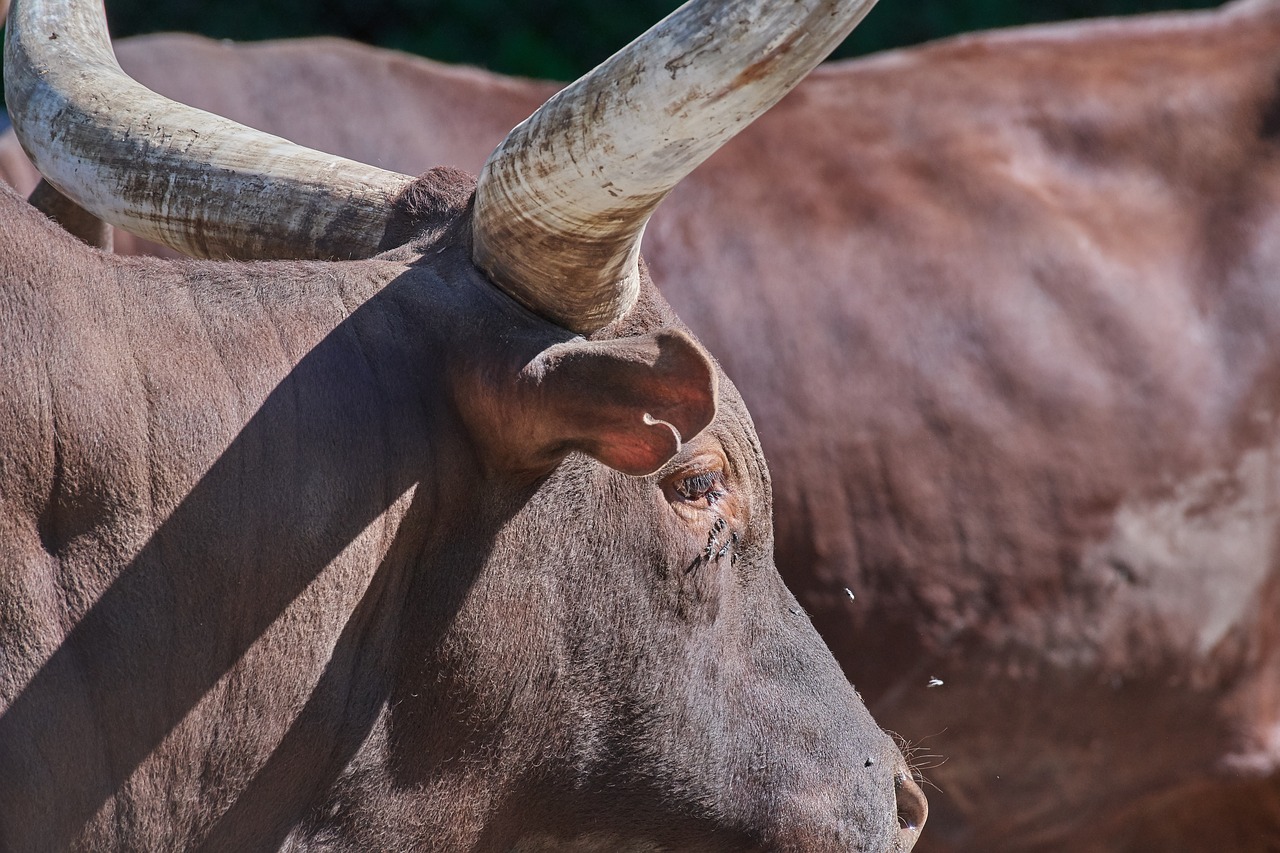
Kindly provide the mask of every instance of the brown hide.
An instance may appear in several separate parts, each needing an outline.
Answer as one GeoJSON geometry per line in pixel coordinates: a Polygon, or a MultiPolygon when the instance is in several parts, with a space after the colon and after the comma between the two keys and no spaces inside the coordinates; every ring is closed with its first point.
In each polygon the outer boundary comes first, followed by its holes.
{"type": "Polygon", "coordinates": [[[651,230],[646,251],[679,311],[717,351],[749,401],[777,473],[778,563],[881,721],[947,762],[926,774],[938,785],[925,851],[1257,851],[1280,846],[1280,633],[1280,541],[1280,428],[1280,3],[1258,3],[1217,12],[981,35],[823,70],[683,188],[651,230]]]}
{"type": "MultiPolygon", "coordinates": [[[[881,721],[947,762],[926,772],[939,788],[922,850],[1268,851],[1280,844],[1280,739],[1276,462],[1280,324],[1280,101],[1280,3],[1256,0],[1217,11],[976,35],[860,61],[826,65],[674,192],[650,225],[644,251],[673,304],[720,358],[750,404],[775,470],[779,565],[881,721]]],[[[445,161],[475,170],[508,125],[541,102],[545,87],[326,41],[233,48],[176,36],[123,41],[121,59],[146,83],[252,124],[336,153],[411,172],[445,161]]]]}
{"type": "Polygon", "coordinates": [[[907,853],[925,809],[895,744],[878,728],[773,567],[768,480],[759,446],[740,397],[648,283],[632,314],[587,342],[534,316],[494,289],[469,261],[469,180],[439,169],[414,188],[434,200],[418,241],[374,260],[350,263],[198,263],[114,256],[81,245],[0,187],[0,629],[0,848],[7,850],[665,850],[907,853]],[[628,477],[591,457],[652,472],[628,477]]]}

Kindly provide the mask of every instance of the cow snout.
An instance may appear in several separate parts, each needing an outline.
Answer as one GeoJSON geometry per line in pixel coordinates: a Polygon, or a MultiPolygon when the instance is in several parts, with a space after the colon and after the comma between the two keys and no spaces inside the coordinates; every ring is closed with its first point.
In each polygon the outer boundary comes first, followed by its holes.
{"type": "Polygon", "coordinates": [[[898,843],[894,853],[905,853],[913,848],[927,819],[928,813],[928,803],[923,791],[914,779],[912,773],[904,764],[895,775],[894,780],[898,827],[898,843]]]}

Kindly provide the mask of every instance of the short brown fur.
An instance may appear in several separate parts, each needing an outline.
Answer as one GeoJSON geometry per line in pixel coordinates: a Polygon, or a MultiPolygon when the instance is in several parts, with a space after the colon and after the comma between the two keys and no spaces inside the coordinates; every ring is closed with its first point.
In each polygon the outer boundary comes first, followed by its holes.
{"type": "Polygon", "coordinates": [[[376,260],[344,263],[204,263],[112,256],[74,241],[4,187],[0,194],[0,741],[0,849],[587,850],[907,851],[925,808],[896,747],[876,725],[773,569],[768,476],[742,401],[647,281],[640,305],[622,322],[587,342],[528,313],[490,285],[471,265],[466,225],[471,180],[437,169],[420,184],[417,237],[376,260]],[[733,548],[687,573],[709,534],[733,529],[733,548]],[[713,468],[724,504],[680,485],[713,468]]]}
{"type": "MultiPolygon", "coordinates": [[[[651,222],[644,249],[666,294],[742,386],[776,470],[779,564],[883,722],[947,761],[928,773],[942,791],[921,850],[1172,850],[1168,838],[1221,839],[1232,850],[1265,851],[1277,833],[1275,725],[1280,709],[1277,566],[1264,550],[1240,552],[1241,538],[1265,544],[1280,513],[1269,493],[1280,332],[1277,250],[1280,6],[1259,0],[1214,11],[980,34],[871,59],[825,66],[675,191],[651,222]]],[[[535,108],[553,88],[329,41],[236,48],[174,36],[124,41],[121,60],[160,90],[209,99],[210,108],[327,150],[408,172],[445,161],[473,171],[509,126],[535,108]],[[339,113],[322,116],[305,96],[307,73],[333,93],[339,113]]]]}

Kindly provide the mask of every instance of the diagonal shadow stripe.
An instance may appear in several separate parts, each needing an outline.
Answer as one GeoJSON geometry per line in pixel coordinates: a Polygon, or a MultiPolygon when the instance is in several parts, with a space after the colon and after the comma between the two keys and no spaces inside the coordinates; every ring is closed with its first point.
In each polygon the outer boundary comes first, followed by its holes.
{"type": "MultiPolygon", "coordinates": [[[[341,572],[345,582],[362,584],[377,569],[364,548],[346,549],[401,496],[433,471],[430,441],[438,412],[429,404],[443,399],[437,376],[416,363],[421,354],[404,350],[425,336],[403,331],[405,275],[364,303],[311,350],[272,391],[219,458],[113,582],[0,717],[0,834],[22,849],[34,849],[23,834],[38,832],[48,850],[68,847],[145,760],[283,612],[321,573],[341,572]]],[[[339,642],[339,653],[351,655],[356,633],[388,581],[380,572],[339,642]]],[[[282,762],[305,734],[305,726],[285,744],[282,762]]]]}
{"type": "MultiPolygon", "coordinates": [[[[389,693],[399,618],[413,576],[406,563],[418,556],[404,527],[346,624],[325,669],[312,694],[273,753],[229,809],[216,822],[197,849],[204,852],[278,850],[299,819],[335,781],[366,740],[389,693]]],[[[409,519],[418,514],[411,508],[409,519]]]]}

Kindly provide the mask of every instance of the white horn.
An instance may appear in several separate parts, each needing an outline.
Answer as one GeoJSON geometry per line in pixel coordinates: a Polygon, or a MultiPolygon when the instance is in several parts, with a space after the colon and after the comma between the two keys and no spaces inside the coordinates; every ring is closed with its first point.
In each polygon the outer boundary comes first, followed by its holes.
{"type": "Polygon", "coordinates": [[[874,5],[873,0],[692,0],[583,78],[561,91],[509,135],[488,160],[478,183],[474,216],[474,261],[500,286],[537,312],[575,331],[588,334],[623,316],[638,296],[638,250],[645,223],[661,199],[685,176],[755,118],[771,107],[837,46],[874,5]]]}
{"type": "Polygon", "coordinates": [[[68,198],[105,221],[193,256],[253,258],[365,257],[379,250],[395,199],[412,178],[308,149],[157,95],[125,75],[114,58],[101,4],[61,0],[15,0],[7,26],[4,69],[6,100],[16,135],[42,175],[68,198]]]}

